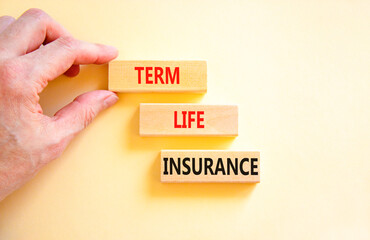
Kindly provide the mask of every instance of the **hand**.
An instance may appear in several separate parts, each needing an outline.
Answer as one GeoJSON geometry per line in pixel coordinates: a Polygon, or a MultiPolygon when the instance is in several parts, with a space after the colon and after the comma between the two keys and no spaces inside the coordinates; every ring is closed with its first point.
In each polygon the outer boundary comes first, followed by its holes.
{"type": "Polygon", "coordinates": [[[60,110],[52,117],[44,116],[37,96],[46,86],[51,81],[63,73],[68,76],[76,76],[79,72],[79,64],[103,64],[115,58],[118,54],[116,49],[112,47],[80,41],[73,38],[67,31],[44,12],[37,9],[30,9],[16,20],[8,16],[0,17],[0,201],[35,175],[41,167],[58,157],[77,133],[86,127],[98,113],[114,104],[118,98],[115,94],[109,91],[98,90],[80,95],[71,103],[60,110]]]}

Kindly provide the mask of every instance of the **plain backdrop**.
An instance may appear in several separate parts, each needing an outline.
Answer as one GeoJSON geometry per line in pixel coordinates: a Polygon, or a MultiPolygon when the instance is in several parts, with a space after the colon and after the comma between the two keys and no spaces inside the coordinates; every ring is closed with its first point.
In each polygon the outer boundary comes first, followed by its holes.
{"type": "MultiPolygon", "coordinates": [[[[62,0],[58,1],[14,0],[0,0],[0,14],[17,17],[30,7],[37,7],[46,11],[69,30],[76,38],[113,45],[120,50],[119,60],[208,60],[208,94],[119,94],[120,100],[115,106],[104,112],[82,133],[73,141],[61,157],[44,168],[33,180],[0,203],[0,240],[96,239],[294,239],[370,239],[370,123],[370,1],[330,0],[296,1],[255,0],[233,1],[164,1],[62,0]],[[261,184],[160,184],[159,153],[161,149],[236,149],[261,151],[261,184]],[[176,137],[146,138],[138,136],[138,109],[141,102],[232,104],[239,104],[239,136],[235,138],[176,137]]],[[[46,114],[51,115],[78,95],[86,91],[107,88],[107,65],[83,67],[79,76],[74,78],[61,77],[50,83],[41,96],[41,103],[46,114]]]]}

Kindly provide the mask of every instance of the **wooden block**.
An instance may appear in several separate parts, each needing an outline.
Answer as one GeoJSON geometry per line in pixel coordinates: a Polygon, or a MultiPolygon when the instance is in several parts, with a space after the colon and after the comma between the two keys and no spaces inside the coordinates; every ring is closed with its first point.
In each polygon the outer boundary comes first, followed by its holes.
{"type": "Polygon", "coordinates": [[[150,104],[142,103],[140,106],[140,135],[143,136],[238,136],[238,107],[235,105],[211,105],[189,104],[150,104]]]}
{"type": "Polygon", "coordinates": [[[215,150],[161,150],[161,181],[164,182],[238,182],[253,183],[260,182],[260,152],[237,151],[215,150]]]}
{"type": "Polygon", "coordinates": [[[119,92],[207,92],[207,68],[206,61],[112,61],[109,65],[109,90],[119,92]]]}

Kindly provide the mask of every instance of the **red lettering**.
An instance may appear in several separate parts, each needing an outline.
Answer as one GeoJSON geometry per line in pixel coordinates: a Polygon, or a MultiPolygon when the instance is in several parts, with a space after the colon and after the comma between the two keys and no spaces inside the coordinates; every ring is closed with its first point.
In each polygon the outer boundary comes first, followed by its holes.
{"type": "Polygon", "coordinates": [[[195,111],[189,111],[188,114],[188,124],[189,126],[187,127],[191,128],[191,122],[194,122],[195,120],[195,118],[191,118],[193,117],[191,116],[195,114],[195,111]]]}
{"type": "Polygon", "coordinates": [[[148,72],[153,70],[153,67],[146,67],[145,71],[146,69],[146,84],[153,84],[153,81],[150,81],[149,78],[153,76],[153,74],[148,72]]]}
{"type": "Polygon", "coordinates": [[[145,83],[148,84],[178,84],[180,83],[179,74],[179,67],[174,67],[174,70],[172,74],[171,69],[170,67],[166,67],[165,72],[166,70],[166,80],[164,80],[164,68],[160,67],[138,67],[134,67],[134,70],[138,71],[138,84],[142,84],[142,75],[141,73],[144,69],[145,75],[145,83]],[[154,68],[154,74],[153,72],[153,68],[154,68]],[[154,79],[151,78],[154,77],[154,79]]]}
{"type": "Polygon", "coordinates": [[[141,71],[144,70],[144,67],[135,67],[134,69],[138,71],[138,84],[141,84],[141,71]]]}
{"type": "Polygon", "coordinates": [[[204,122],[204,117],[200,117],[203,115],[204,115],[204,111],[182,111],[182,126],[181,123],[179,125],[178,116],[178,112],[176,111],[174,111],[174,128],[191,128],[192,126],[192,122],[195,122],[196,120],[196,127],[198,128],[202,128],[206,127],[201,123],[204,122]],[[194,116],[195,114],[196,116],[196,117],[194,116]]]}
{"type": "Polygon", "coordinates": [[[187,128],[186,121],[186,117],[187,111],[182,111],[183,117],[183,123],[182,128],[187,128]]]}
{"type": "Polygon", "coordinates": [[[177,124],[177,111],[174,111],[174,127],[177,128],[181,128],[181,125],[177,124]]]}
{"type": "Polygon", "coordinates": [[[155,84],[158,84],[158,79],[160,79],[160,81],[163,85],[164,84],[163,77],[162,79],[163,72],[163,68],[159,67],[156,67],[154,68],[155,72],[155,84]]]}
{"type": "Polygon", "coordinates": [[[179,67],[175,67],[173,75],[172,76],[170,67],[166,67],[166,84],[169,84],[169,79],[171,84],[175,84],[175,80],[177,85],[178,83],[179,85],[179,67]]]}
{"type": "Polygon", "coordinates": [[[204,115],[204,111],[198,111],[197,114],[197,128],[204,128],[204,123],[202,126],[201,123],[202,122],[204,121],[204,118],[199,117],[202,115],[204,115]]]}

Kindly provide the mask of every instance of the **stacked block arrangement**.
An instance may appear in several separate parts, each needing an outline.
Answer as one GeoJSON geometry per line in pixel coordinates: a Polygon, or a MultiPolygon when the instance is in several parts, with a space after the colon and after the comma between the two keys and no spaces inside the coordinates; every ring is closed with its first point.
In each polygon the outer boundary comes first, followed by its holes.
{"type": "MultiPolygon", "coordinates": [[[[161,150],[161,182],[246,182],[255,183],[260,181],[260,152],[216,150],[161,150]]],[[[139,135],[145,136],[238,136],[238,106],[231,105],[173,104],[143,103],[140,106],[140,114],[139,135]]],[[[119,92],[194,92],[203,93],[207,91],[207,66],[205,61],[114,61],[109,64],[109,90],[119,92]]]]}

